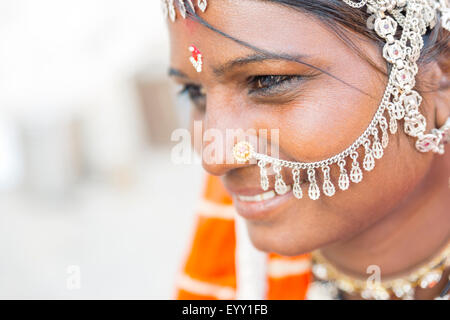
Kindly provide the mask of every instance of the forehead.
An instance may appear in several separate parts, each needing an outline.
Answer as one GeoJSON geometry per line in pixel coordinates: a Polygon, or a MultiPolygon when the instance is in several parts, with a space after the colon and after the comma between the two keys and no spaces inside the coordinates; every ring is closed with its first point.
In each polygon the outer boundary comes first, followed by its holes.
{"type": "Polygon", "coordinates": [[[260,49],[276,52],[282,52],[294,55],[298,54],[309,55],[326,54],[332,42],[340,45],[333,34],[315,18],[299,11],[279,4],[266,1],[248,0],[241,1],[225,0],[209,0],[207,11],[203,13],[197,10],[200,17],[220,32],[216,32],[194,20],[184,19],[178,15],[176,23],[168,22],[169,26],[171,49],[171,61],[173,66],[178,66],[186,61],[189,54],[188,47],[193,43],[211,63],[220,63],[231,58],[255,52],[253,50],[226,37],[221,32],[241,41],[248,43],[260,49]]]}

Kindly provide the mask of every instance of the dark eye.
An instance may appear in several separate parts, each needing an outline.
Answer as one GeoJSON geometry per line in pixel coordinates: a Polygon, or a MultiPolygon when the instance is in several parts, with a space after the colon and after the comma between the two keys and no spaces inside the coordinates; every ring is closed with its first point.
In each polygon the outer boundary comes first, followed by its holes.
{"type": "Polygon", "coordinates": [[[259,94],[271,94],[279,92],[281,88],[281,90],[286,89],[286,85],[292,84],[294,82],[302,79],[302,76],[294,75],[265,75],[261,76],[253,76],[248,79],[248,83],[250,88],[249,91],[250,94],[254,93],[259,94]]]}
{"type": "Polygon", "coordinates": [[[189,98],[195,106],[197,108],[203,111],[205,111],[204,110],[206,106],[206,95],[205,91],[203,87],[199,85],[189,84],[185,84],[178,94],[182,95],[187,94],[189,98]]]}

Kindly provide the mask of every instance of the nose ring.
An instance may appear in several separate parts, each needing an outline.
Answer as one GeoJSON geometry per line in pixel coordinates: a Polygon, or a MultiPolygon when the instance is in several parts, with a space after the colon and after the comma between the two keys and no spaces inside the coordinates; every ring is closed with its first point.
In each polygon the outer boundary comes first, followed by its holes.
{"type": "Polygon", "coordinates": [[[254,148],[253,147],[249,142],[245,141],[239,141],[233,148],[233,154],[235,159],[239,162],[244,163],[250,160],[254,152],[254,148]]]}

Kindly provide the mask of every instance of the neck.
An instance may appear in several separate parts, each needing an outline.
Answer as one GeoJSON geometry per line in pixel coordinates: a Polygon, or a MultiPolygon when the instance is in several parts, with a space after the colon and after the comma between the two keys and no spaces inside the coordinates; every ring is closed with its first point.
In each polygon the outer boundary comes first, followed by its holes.
{"type": "MultiPolygon", "coordinates": [[[[370,228],[350,239],[321,249],[322,254],[338,269],[349,274],[359,274],[363,279],[369,276],[366,272],[368,265],[376,265],[380,267],[382,280],[406,275],[431,259],[441,251],[448,243],[450,239],[450,220],[448,216],[448,209],[450,205],[449,189],[450,185],[450,151],[442,156],[435,156],[429,172],[423,182],[416,189],[406,201],[383,219],[370,228]]],[[[426,299],[439,295],[435,292],[445,285],[445,278],[434,289],[416,290],[416,297],[426,299]]]]}

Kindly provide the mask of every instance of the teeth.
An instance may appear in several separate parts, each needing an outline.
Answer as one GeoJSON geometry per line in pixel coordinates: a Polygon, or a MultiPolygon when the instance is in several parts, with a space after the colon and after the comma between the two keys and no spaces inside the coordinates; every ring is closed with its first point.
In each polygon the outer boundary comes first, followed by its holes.
{"type": "MultiPolygon", "coordinates": [[[[241,201],[248,202],[258,202],[270,199],[275,197],[276,195],[275,191],[273,190],[271,190],[266,192],[252,196],[248,196],[238,195],[238,199],[241,201]]],[[[286,193],[290,191],[291,190],[291,186],[289,185],[288,184],[286,193]]]]}

